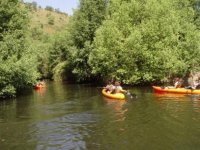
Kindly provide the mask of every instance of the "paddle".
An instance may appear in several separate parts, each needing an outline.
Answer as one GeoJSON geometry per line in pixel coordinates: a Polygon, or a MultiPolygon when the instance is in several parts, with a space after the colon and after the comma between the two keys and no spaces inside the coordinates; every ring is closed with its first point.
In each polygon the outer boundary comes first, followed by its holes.
{"type": "Polygon", "coordinates": [[[132,93],[128,90],[127,89],[126,95],[130,97],[131,99],[136,98],[137,98],[137,95],[134,93],[132,93]]]}

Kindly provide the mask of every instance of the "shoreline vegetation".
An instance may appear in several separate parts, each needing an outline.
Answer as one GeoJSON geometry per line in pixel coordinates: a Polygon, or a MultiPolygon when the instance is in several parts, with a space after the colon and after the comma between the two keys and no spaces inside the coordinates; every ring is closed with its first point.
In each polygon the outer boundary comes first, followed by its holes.
{"type": "Polygon", "coordinates": [[[200,4],[198,0],[133,0],[129,1],[119,0],[80,0],[78,8],[74,10],[73,16],[69,16],[50,6],[43,9],[35,2],[31,3],[25,3],[20,0],[5,0],[0,2],[0,99],[3,98],[15,97],[19,91],[32,87],[39,79],[65,80],[77,83],[92,83],[97,81],[101,83],[106,80],[112,78],[122,81],[123,84],[130,85],[142,85],[163,84],[171,81],[176,77],[187,79],[191,73],[195,76],[199,75],[200,53],[200,4]]]}

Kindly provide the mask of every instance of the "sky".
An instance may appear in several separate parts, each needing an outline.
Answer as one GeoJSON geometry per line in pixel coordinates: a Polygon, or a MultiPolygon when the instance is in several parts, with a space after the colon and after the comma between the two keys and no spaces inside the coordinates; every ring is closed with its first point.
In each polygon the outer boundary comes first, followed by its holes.
{"type": "Polygon", "coordinates": [[[37,3],[37,4],[43,8],[47,7],[45,6],[50,6],[54,8],[55,10],[55,8],[59,8],[60,11],[65,12],[70,15],[74,14],[73,13],[73,9],[77,8],[79,4],[79,0],[22,0],[25,2],[33,2],[33,1],[37,3]]]}

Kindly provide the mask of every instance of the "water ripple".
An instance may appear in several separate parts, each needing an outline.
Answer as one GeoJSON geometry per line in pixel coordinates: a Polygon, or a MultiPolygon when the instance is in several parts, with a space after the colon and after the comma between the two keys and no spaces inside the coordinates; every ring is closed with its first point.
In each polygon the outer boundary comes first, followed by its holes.
{"type": "Polygon", "coordinates": [[[79,113],[69,114],[62,117],[57,118],[50,120],[39,122],[33,125],[32,125],[31,129],[33,129],[33,130],[29,132],[31,133],[33,138],[32,141],[37,141],[37,150],[46,149],[50,149],[54,147],[65,150],[68,149],[86,149],[86,144],[84,140],[84,138],[88,136],[89,134],[88,135],[89,130],[88,125],[91,126],[95,123],[97,118],[94,117],[94,115],[88,112],[84,112],[86,113],[79,113]]]}

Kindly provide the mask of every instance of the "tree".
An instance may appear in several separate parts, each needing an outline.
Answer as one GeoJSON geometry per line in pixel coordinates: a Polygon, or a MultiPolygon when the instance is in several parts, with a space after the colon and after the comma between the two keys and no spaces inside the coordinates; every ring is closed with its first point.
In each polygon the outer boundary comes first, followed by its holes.
{"type": "Polygon", "coordinates": [[[194,22],[197,26],[198,29],[200,29],[200,1],[198,0],[191,0],[191,6],[194,10],[194,22]]]}
{"type": "Polygon", "coordinates": [[[27,12],[21,4],[16,0],[5,0],[0,2],[0,98],[4,97],[8,97],[15,96],[17,92],[21,89],[31,86],[35,81],[38,76],[36,69],[37,66],[35,60],[36,60],[31,50],[28,45],[29,45],[27,38],[27,22],[28,24],[27,12]]]}
{"type": "Polygon", "coordinates": [[[71,77],[72,63],[73,62],[72,58],[73,52],[75,48],[73,45],[73,43],[69,33],[66,31],[62,33],[60,33],[58,34],[53,37],[51,42],[51,46],[49,50],[49,57],[48,59],[50,71],[50,75],[53,79],[57,80],[61,80],[71,77]]]}
{"type": "Polygon", "coordinates": [[[46,6],[45,10],[52,11],[54,11],[53,7],[49,6],[46,6]]]}
{"type": "Polygon", "coordinates": [[[73,59],[74,69],[72,70],[78,81],[90,80],[91,76],[91,70],[89,65],[88,64],[88,57],[92,49],[92,45],[94,37],[95,32],[102,23],[103,20],[105,19],[107,6],[107,0],[95,0],[97,1],[89,0],[81,0],[79,8],[75,11],[71,21],[71,24],[69,28],[70,32],[74,45],[77,49],[77,51],[76,51],[73,59]]]}
{"type": "Polygon", "coordinates": [[[182,75],[195,67],[199,62],[198,56],[200,52],[199,37],[199,33],[196,26],[193,21],[193,17],[194,12],[192,7],[190,1],[172,0],[142,0],[144,1],[136,0],[127,1],[119,0],[111,0],[108,12],[108,18],[97,31],[94,41],[94,48],[89,57],[89,62],[93,75],[99,75],[103,77],[111,76],[119,79],[128,84],[138,84],[159,81],[165,81],[169,77],[173,75],[182,75]]]}
{"type": "Polygon", "coordinates": [[[34,1],[30,4],[32,4],[32,8],[35,10],[37,10],[37,2],[34,1]]]}

